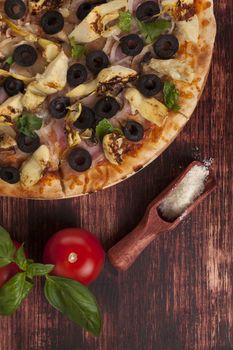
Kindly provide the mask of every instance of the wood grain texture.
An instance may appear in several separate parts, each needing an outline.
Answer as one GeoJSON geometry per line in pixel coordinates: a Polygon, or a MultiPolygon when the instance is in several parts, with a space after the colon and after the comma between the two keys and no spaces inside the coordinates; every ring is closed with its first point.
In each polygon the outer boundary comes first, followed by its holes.
{"type": "Polygon", "coordinates": [[[10,231],[15,239],[25,242],[31,256],[38,260],[41,258],[43,246],[50,235],[60,228],[71,226],[81,226],[96,233],[107,250],[137,224],[142,216],[148,203],[193,159],[215,158],[216,174],[219,184],[218,189],[183,223],[174,232],[161,236],[149,246],[132,268],[125,273],[118,273],[107,262],[104,272],[91,288],[96,295],[103,311],[104,325],[102,336],[98,339],[94,339],[68,321],[47,304],[42,294],[42,283],[38,280],[35,290],[15,315],[8,318],[0,318],[0,350],[233,350],[233,240],[232,169],[233,139],[232,114],[233,58],[232,41],[233,9],[232,0],[215,1],[215,8],[218,24],[218,33],[213,62],[207,85],[200,102],[190,122],[172,145],[162,156],[141,172],[123,183],[99,193],[77,199],[60,201],[42,202],[4,198],[0,200],[0,223],[10,231]]]}

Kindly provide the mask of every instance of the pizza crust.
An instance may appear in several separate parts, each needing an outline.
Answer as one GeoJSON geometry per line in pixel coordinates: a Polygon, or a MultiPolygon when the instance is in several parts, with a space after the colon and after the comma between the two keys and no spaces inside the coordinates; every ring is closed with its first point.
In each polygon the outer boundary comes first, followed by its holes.
{"type": "Polygon", "coordinates": [[[114,165],[105,160],[83,173],[77,173],[71,170],[66,161],[63,162],[60,173],[47,174],[40,180],[38,184],[27,190],[23,189],[20,184],[11,185],[0,180],[0,195],[25,198],[46,199],[55,199],[75,197],[100,190],[116,184],[129,177],[146,166],[158,157],[171,143],[177,136],[188,121],[194,110],[203,91],[208,74],[212,56],[216,31],[216,24],[213,9],[213,0],[209,1],[197,0],[194,2],[198,8],[205,9],[198,13],[200,29],[200,33],[198,45],[198,49],[193,45],[190,52],[196,61],[196,74],[195,83],[191,85],[180,82],[175,82],[179,90],[185,91],[185,94],[181,94],[180,101],[182,108],[180,113],[169,113],[169,117],[164,127],[160,129],[154,126],[147,132],[142,145],[125,156],[124,161],[122,165],[114,165]]]}

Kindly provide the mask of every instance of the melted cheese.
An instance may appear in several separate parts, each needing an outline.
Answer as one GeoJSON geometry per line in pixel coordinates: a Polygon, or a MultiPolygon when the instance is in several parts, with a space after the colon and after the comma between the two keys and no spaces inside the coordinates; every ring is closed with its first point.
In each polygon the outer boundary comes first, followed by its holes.
{"type": "Polygon", "coordinates": [[[187,60],[183,60],[181,61],[177,59],[172,59],[164,60],[156,59],[152,58],[149,63],[144,66],[144,68],[145,72],[148,68],[154,70],[159,77],[168,76],[170,76],[172,79],[186,82],[191,83],[194,79],[194,71],[187,60]]]}
{"type": "Polygon", "coordinates": [[[117,35],[121,32],[117,25],[108,26],[109,23],[115,20],[119,17],[119,11],[121,10],[125,11],[128,9],[128,5],[127,0],[114,0],[109,2],[108,2],[95,7],[85,18],[81,23],[76,26],[74,30],[70,33],[69,38],[73,38],[79,43],[87,43],[96,40],[102,36],[107,37],[111,35],[117,35]]]}
{"type": "Polygon", "coordinates": [[[176,24],[176,33],[179,40],[179,42],[184,41],[192,42],[196,44],[198,42],[199,32],[199,21],[197,15],[195,15],[186,21],[178,21],[176,24]]]}
{"type": "Polygon", "coordinates": [[[155,124],[160,127],[164,126],[165,121],[168,116],[168,108],[156,99],[154,98],[145,98],[137,89],[133,88],[128,88],[125,93],[125,97],[128,101],[131,107],[131,110],[133,114],[135,114],[137,110],[138,111],[142,117],[155,124]]]}

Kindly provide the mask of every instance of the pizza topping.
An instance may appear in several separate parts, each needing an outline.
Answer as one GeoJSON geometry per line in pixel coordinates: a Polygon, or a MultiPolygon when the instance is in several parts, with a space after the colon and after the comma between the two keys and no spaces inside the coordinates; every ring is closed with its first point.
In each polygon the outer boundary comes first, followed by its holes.
{"type": "Polygon", "coordinates": [[[49,163],[50,159],[50,155],[48,147],[44,145],[41,145],[33,154],[30,158],[23,163],[21,168],[20,171],[20,181],[23,187],[30,187],[36,184],[42,178],[44,170],[45,170],[49,163]]]}
{"type": "Polygon", "coordinates": [[[108,57],[104,52],[100,50],[95,50],[97,51],[93,51],[87,54],[86,59],[86,64],[88,68],[93,74],[97,74],[104,68],[108,67],[109,63],[109,61],[108,57]]]}
{"type": "Polygon", "coordinates": [[[160,9],[159,4],[153,1],[146,1],[139,5],[136,10],[136,16],[139,21],[150,21],[152,20],[154,16],[158,15],[160,13],[160,9]]]}
{"type": "Polygon", "coordinates": [[[166,60],[161,60],[152,58],[149,63],[144,65],[144,71],[150,70],[150,69],[154,70],[159,77],[168,76],[175,80],[183,81],[185,82],[192,83],[192,82],[194,78],[194,71],[192,67],[187,60],[170,59],[166,60]]]}
{"type": "Polygon", "coordinates": [[[20,178],[19,170],[17,168],[10,166],[5,166],[0,168],[0,179],[10,184],[14,184],[18,182],[19,182],[20,178]]]}
{"type": "Polygon", "coordinates": [[[101,37],[108,37],[112,35],[116,35],[120,33],[119,26],[113,23],[119,17],[120,11],[124,11],[128,9],[127,0],[114,0],[107,3],[102,4],[93,8],[91,12],[83,19],[81,23],[76,26],[74,30],[70,33],[69,38],[74,37],[78,43],[86,43],[91,42],[101,37]]]}
{"type": "Polygon", "coordinates": [[[169,14],[177,20],[186,20],[195,15],[195,9],[194,0],[163,0],[162,3],[162,10],[167,13],[169,14]]]}
{"type": "Polygon", "coordinates": [[[71,48],[71,54],[72,58],[77,59],[81,58],[84,54],[85,54],[86,50],[84,45],[80,44],[77,43],[74,38],[70,38],[69,41],[71,48]]]}
{"type": "Polygon", "coordinates": [[[139,54],[142,50],[144,45],[143,40],[136,34],[130,34],[126,36],[125,36],[120,39],[120,45],[122,52],[129,56],[135,56],[139,54]]]}
{"type": "Polygon", "coordinates": [[[122,149],[123,141],[123,137],[117,133],[111,133],[106,135],[105,135],[103,139],[103,149],[105,156],[110,163],[115,164],[117,165],[122,163],[123,159],[123,147],[122,149]]]}
{"type": "Polygon", "coordinates": [[[75,87],[85,82],[87,78],[87,74],[88,75],[86,67],[84,65],[77,63],[69,67],[68,71],[67,72],[67,80],[68,84],[72,87],[75,87]]]}
{"type": "Polygon", "coordinates": [[[129,120],[124,127],[123,131],[126,138],[131,141],[136,142],[140,141],[143,138],[144,134],[144,130],[141,124],[132,120],[129,120]]]}
{"type": "Polygon", "coordinates": [[[37,135],[35,132],[35,130],[39,130],[41,127],[43,123],[43,119],[38,117],[35,115],[28,113],[27,114],[23,114],[20,118],[17,119],[16,124],[18,131],[23,134],[30,137],[36,137],[37,135]]]}
{"type": "Polygon", "coordinates": [[[84,106],[82,106],[82,109],[80,114],[77,119],[74,123],[73,125],[77,128],[80,129],[86,129],[91,128],[94,126],[95,120],[95,114],[93,110],[88,107],[84,106]]]}
{"type": "Polygon", "coordinates": [[[16,47],[13,54],[13,58],[16,63],[21,66],[27,67],[31,66],[36,62],[37,58],[37,53],[35,49],[31,45],[23,44],[21,45],[16,47]]]}
{"type": "Polygon", "coordinates": [[[164,97],[164,101],[166,106],[170,109],[176,112],[179,111],[180,107],[178,104],[179,96],[179,92],[174,84],[168,81],[166,81],[165,80],[163,89],[164,97]]]}
{"type": "Polygon", "coordinates": [[[31,14],[34,15],[43,11],[44,10],[60,8],[63,2],[63,0],[29,0],[29,9],[31,14]]]}
{"type": "Polygon", "coordinates": [[[95,6],[95,4],[93,3],[87,2],[85,2],[81,4],[78,8],[76,14],[77,18],[82,21],[91,11],[95,6]]]}
{"type": "Polygon", "coordinates": [[[193,43],[197,44],[199,35],[199,21],[197,15],[194,15],[193,17],[186,21],[180,21],[176,22],[176,29],[177,35],[179,38],[181,40],[189,42],[193,42],[193,43]]]}
{"type": "Polygon", "coordinates": [[[121,135],[123,134],[121,129],[114,127],[113,126],[109,121],[108,119],[103,119],[97,124],[95,132],[96,133],[96,137],[102,142],[103,139],[105,135],[112,133],[118,134],[121,135]]]}
{"type": "Polygon", "coordinates": [[[160,58],[164,59],[168,59],[174,56],[177,51],[178,51],[179,47],[179,42],[177,38],[173,35],[172,34],[169,34],[165,35],[161,35],[158,40],[157,40],[153,46],[154,51],[156,55],[160,58]]]}
{"type": "Polygon", "coordinates": [[[65,127],[67,138],[68,143],[69,147],[73,147],[81,143],[81,139],[79,133],[79,132],[74,126],[74,124],[79,117],[81,113],[82,109],[82,107],[81,103],[77,102],[68,109],[69,110],[65,118],[65,127]]]}
{"type": "Polygon", "coordinates": [[[157,94],[162,90],[163,84],[160,78],[157,76],[153,74],[147,74],[145,75],[141,75],[137,81],[136,86],[139,91],[146,97],[151,97],[157,94]]]}
{"type": "Polygon", "coordinates": [[[24,16],[26,12],[26,8],[25,3],[21,0],[5,0],[4,6],[4,10],[7,16],[12,19],[16,20],[20,19],[24,16]]]}
{"type": "Polygon", "coordinates": [[[40,140],[37,134],[35,134],[32,136],[28,136],[22,133],[20,133],[17,137],[16,139],[17,145],[20,150],[25,153],[31,153],[38,149],[40,146],[40,140]]]}
{"type": "Polygon", "coordinates": [[[22,114],[23,109],[22,100],[22,93],[18,93],[18,94],[11,97],[10,97],[0,105],[0,116],[7,116],[10,120],[14,119],[22,114]]]}
{"type": "Polygon", "coordinates": [[[130,32],[132,26],[132,22],[133,18],[130,12],[131,11],[121,11],[119,15],[119,19],[118,24],[119,27],[122,32],[130,32]]]}
{"type": "Polygon", "coordinates": [[[24,90],[24,84],[22,80],[19,80],[12,77],[7,77],[9,78],[6,78],[3,85],[5,90],[9,96],[13,96],[18,94],[19,92],[23,92],[24,90]]]}
{"type": "Polygon", "coordinates": [[[38,41],[38,43],[44,50],[42,55],[46,60],[46,61],[50,63],[52,61],[56,58],[60,51],[60,46],[52,41],[42,38],[41,37],[38,41]]]}
{"type": "Polygon", "coordinates": [[[82,172],[87,170],[91,167],[92,161],[92,159],[90,153],[86,150],[82,148],[79,147],[74,149],[69,153],[68,160],[68,162],[71,168],[76,171],[78,172],[82,172]]]}
{"type": "Polygon", "coordinates": [[[0,134],[0,150],[6,150],[14,148],[17,145],[15,139],[9,134],[5,132],[1,133],[0,134]]]}
{"type": "Polygon", "coordinates": [[[159,127],[163,126],[168,116],[168,111],[167,107],[156,99],[151,97],[152,98],[148,98],[142,97],[144,96],[139,93],[139,91],[134,88],[128,88],[125,93],[125,97],[128,101],[130,103],[131,109],[134,114],[138,111],[142,117],[155,124],[159,127]]]}
{"type": "Polygon", "coordinates": [[[48,108],[50,113],[52,116],[53,117],[57,119],[60,119],[65,117],[67,113],[67,109],[70,105],[70,101],[69,98],[63,96],[59,96],[59,97],[54,98],[50,103],[48,108]]]}
{"type": "Polygon", "coordinates": [[[3,77],[7,77],[11,76],[15,78],[16,79],[21,80],[27,82],[33,80],[30,78],[26,77],[19,74],[15,74],[15,73],[7,71],[3,69],[0,69],[0,76],[3,77]]]}
{"type": "Polygon", "coordinates": [[[46,34],[53,35],[58,33],[63,29],[64,25],[64,19],[60,12],[53,10],[51,10],[47,12],[41,17],[41,26],[43,30],[46,34]]]}
{"type": "Polygon", "coordinates": [[[159,19],[154,22],[150,22],[146,23],[147,22],[142,22],[138,21],[138,23],[140,31],[144,38],[146,43],[149,44],[153,43],[159,36],[171,28],[171,21],[166,19],[159,19]]]}
{"type": "Polygon", "coordinates": [[[96,104],[94,108],[97,118],[101,119],[106,118],[108,119],[113,117],[120,109],[120,106],[116,99],[110,96],[106,96],[106,97],[101,98],[96,104]]]}

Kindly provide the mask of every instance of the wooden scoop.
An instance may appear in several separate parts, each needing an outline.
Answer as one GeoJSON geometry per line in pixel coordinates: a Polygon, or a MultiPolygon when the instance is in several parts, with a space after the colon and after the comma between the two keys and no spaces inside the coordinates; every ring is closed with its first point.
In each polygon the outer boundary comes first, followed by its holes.
{"type": "Polygon", "coordinates": [[[194,161],[160,194],[148,205],[144,216],[136,228],[134,229],[115,245],[108,251],[108,257],[112,265],[116,268],[123,271],[127,270],[146,247],[160,234],[175,229],[182,220],[200,203],[216,188],[216,182],[211,169],[205,183],[205,190],[182,214],[172,222],[165,221],[158,213],[158,208],[163,200],[174,187],[179,184],[184,177],[191,169],[194,165],[203,166],[204,164],[198,161],[194,161]]]}

